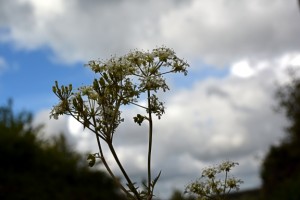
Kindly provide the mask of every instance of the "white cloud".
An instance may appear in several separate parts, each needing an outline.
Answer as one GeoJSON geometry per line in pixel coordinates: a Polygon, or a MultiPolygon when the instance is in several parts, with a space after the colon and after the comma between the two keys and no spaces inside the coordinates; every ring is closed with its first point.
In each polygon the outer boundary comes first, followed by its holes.
{"type": "Polygon", "coordinates": [[[293,56],[290,60],[290,66],[295,67],[299,67],[300,65],[300,55],[298,54],[294,54],[296,55],[291,55],[293,56]]]}
{"type": "Polygon", "coordinates": [[[20,48],[31,49],[47,45],[53,50],[57,58],[65,62],[80,61],[86,62],[90,59],[106,58],[112,54],[124,53],[133,48],[140,48],[149,49],[162,44],[172,47],[181,55],[185,55],[189,60],[198,59],[220,65],[227,65],[242,58],[251,59],[273,58],[289,51],[298,51],[300,44],[299,38],[300,30],[298,23],[299,13],[296,1],[272,0],[261,1],[257,0],[249,1],[230,1],[226,0],[214,1],[203,0],[177,1],[172,0],[164,1],[80,1],[76,0],[72,1],[55,0],[51,5],[34,0],[1,1],[1,10],[0,27],[10,30],[1,35],[1,40],[12,41],[20,48]]]}
{"type": "Polygon", "coordinates": [[[32,6],[34,13],[32,14],[34,14],[36,18],[40,19],[40,21],[45,20],[47,20],[47,18],[55,17],[56,15],[63,14],[63,12],[67,12],[67,10],[65,8],[62,0],[56,0],[48,1],[30,0],[20,0],[18,1],[22,4],[28,4],[32,6]]]}
{"type": "Polygon", "coordinates": [[[238,62],[232,65],[234,66],[231,67],[231,71],[232,75],[234,75],[238,77],[245,78],[247,78],[253,76],[255,74],[254,70],[250,67],[249,63],[245,60],[238,62]]]}
{"type": "MultiPolygon", "coordinates": [[[[244,183],[241,188],[257,187],[260,183],[259,172],[261,161],[271,144],[277,144],[284,135],[282,128],[288,123],[283,116],[274,113],[273,109],[276,104],[274,97],[274,92],[277,86],[286,82],[285,70],[298,58],[299,54],[284,56],[277,59],[252,63],[246,61],[255,72],[255,76],[242,79],[231,74],[221,79],[209,78],[195,83],[193,87],[175,92],[171,96],[165,97],[167,110],[161,120],[155,120],[153,148],[153,176],[162,170],[162,174],[156,192],[162,197],[167,197],[174,188],[183,190],[185,185],[199,176],[203,168],[220,162],[229,159],[240,163],[233,172],[238,177],[243,179],[244,183]]],[[[123,112],[125,123],[116,134],[114,144],[122,162],[134,180],[138,182],[146,177],[147,127],[134,124],[132,118],[140,109],[125,108],[123,112]]],[[[76,143],[75,148],[79,150],[97,152],[96,142],[92,133],[86,131],[81,134],[66,134],[76,143]]],[[[63,130],[67,132],[67,118],[62,118],[62,122],[47,122],[48,132],[63,130]]],[[[48,111],[36,116],[39,120],[44,121],[44,116],[48,117],[48,111]]],[[[113,169],[118,172],[117,168],[113,161],[112,156],[108,156],[109,163],[113,164],[113,169]]]]}
{"type": "MultiPolygon", "coordinates": [[[[174,188],[183,189],[185,185],[199,175],[202,168],[226,159],[237,161],[240,165],[235,173],[245,181],[244,187],[257,186],[260,181],[258,175],[260,160],[255,157],[263,157],[270,144],[278,142],[283,135],[281,128],[286,123],[283,117],[275,114],[272,109],[275,102],[273,95],[276,84],[283,84],[289,80],[284,71],[288,65],[295,67],[299,66],[300,40],[299,13],[296,1],[272,0],[233,1],[225,0],[216,1],[202,0],[178,1],[173,0],[161,1],[157,0],[151,1],[81,1],[77,0],[69,1],[56,0],[49,4],[35,0],[0,1],[0,42],[12,42],[19,49],[37,49],[44,46],[50,47],[57,59],[64,62],[87,61],[91,59],[107,58],[112,54],[122,54],[133,48],[150,49],[158,45],[164,44],[175,49],[178,55],[183,56],[191,63],[206,62],[219,66],[223,65],[230,68],[228,76],[221,78],[208,78],[197,82],[190,88],[186,88],[163,97],[167,107],[166,114],[160,121],[155,121],[153,159],[154,175],[163,170],[157,189],[158,194],[165,196],[174,188]]],[[[145,154],[147,150],[147,127],[134,125],[132,118],[138,110],[126,108],[124,115],[127,124],[121,126],[115,137],[115,146],[125,167],[138,183],[145,176],[145,154]]],[[[64,132],[76,150],[97,152],[97,146],[92,133],[74,128],[68,117],[62,117],[59,121],[49,120],[49,110],[36,114],[34,124],[47,123],[44,130],[46,136],[64,132]]],[[[6,62],[0,59],[0,72],[6,62]]],[[[113,164],[113,158],[109,157],[109,162],[113,164]]],[[[193,69],[199,65],[192,65],[193,69]]]]}
{"type": "Polygon", "coordinates": [[[245,57],[254,59],[267,57],[268,58],[280,55],[286,51],[291,51],[299,48],[299,39],[298,37],[300,29],[296,24],[292,25],[292,21],[297,22],[299,12],[297,2],[293,1],[286,2],[281,0],[271,1],[225,1],[192,1],[190,5],[173,10],[162,17],[161,29],[165,40],[172,44],[176,45],[176,47],[207,61],[215,63],[227,63],[245,57]]]}
{"type": "Polygon", "coordinates": [[[54,120],[49,118],[50,114],[50,110],[43,110],[36,114],[34,119],[33,122],[34,125],[41,125],[45,124],[43,131],[45,135],[45,137],[49,137],[52,135],[57,135],[61,133],[68,133],[67,124],[67,117],[65,116],[63,116],[59,119],[61,120],[54,120]]]}
{"type": "Polygon", "coordinates": [[[77,136],[80,134],[81,134],[83,128],[81,123],[76,120],[76,119],[72,117],[68,117],[67,124],[68,126],[68,130],[72,135],[77,136]]]}

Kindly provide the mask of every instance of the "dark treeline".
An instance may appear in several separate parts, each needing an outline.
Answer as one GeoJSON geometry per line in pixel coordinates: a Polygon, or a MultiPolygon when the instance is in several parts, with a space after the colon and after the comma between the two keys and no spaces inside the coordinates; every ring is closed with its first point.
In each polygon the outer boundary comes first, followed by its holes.
{"type": "Polygon", "coordinates": [[[31,125],[32,119],[32,115],[27,112],[22,112],[15,115],[12,110],[12,103],[10,100],[8,105],[0,107],[0,199],[13,199],[48,200],[72,199],[76,200],[93,199],[102,199],[106,200],[117,199],[123,199],[119,191],[110,178],[103,172],[89,170],[87,163],[83,156],[72,151],[68,146],[66,140],[63,135],[46,141],[37,136],[41,133],[41,128],[36,128],[31,125]]]}
{"type": "Polygon", "coordinates": [[[289,125],[285,129],[285,139],[277,146],[272,146],[263,163],[261,174],[263,184],[262,191],[265,199],[279,200],[283,199],[288,200],[295,200],[300,199],[300,125],[300,79],[292,75],[292,82],[279,88],[276,94],[279,105],[279,111],[283,112],[289,121],[289,125]]]}

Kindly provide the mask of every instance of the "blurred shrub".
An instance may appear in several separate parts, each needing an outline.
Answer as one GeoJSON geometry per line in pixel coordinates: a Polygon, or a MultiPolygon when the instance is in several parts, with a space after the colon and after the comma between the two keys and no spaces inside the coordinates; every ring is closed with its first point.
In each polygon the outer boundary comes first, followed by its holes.
{"type": "Polygon", "coordinates": [[[290,83],[279,88],[277,92],[277,96],[279,104],[279,111],[283,111],[290,123],[288,127],[286,127],[286,137],[279,146],[272,146],[263,163],[261,172],[261,176],[263,183],[262,190],[265,199],[280,200],[284,199],[287,200],[296,200],[300,199],[300,192],[299,188],[300,184],[300,117],[300,79],[292,76],[292,80],[290,83]]]}
{"type": "Polygon", "coordinates": [[[43,141],[37,137],[40,131],[41,127],[35,128],[31,125],[32,115],[27,112],[22,112],[15,115],[12,110],[12,101],[9,101],[8,105],[0,107],[0,157],[1,161],[0,168],[0,199],[37,199],[41,200],[46,199],[83,199],[121,199],[122,197],[110,178],[105,174],[99,171],[89,171],[87,164],[78,153],[73,152],[68,148],[66,140],[63,135],[53,138],[51,142],[43,141]]]}

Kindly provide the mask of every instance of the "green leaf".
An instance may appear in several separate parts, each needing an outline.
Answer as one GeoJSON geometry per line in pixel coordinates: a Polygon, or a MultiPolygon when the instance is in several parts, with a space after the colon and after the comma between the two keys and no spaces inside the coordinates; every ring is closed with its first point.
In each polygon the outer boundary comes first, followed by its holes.
{"type": "Polygon", "coordinates": [[[53,93],[57,94],[56,93],[56,91],[57,91],[55,86],[53,86],[52,89],[53,93]]]}
{"type": "Polygon", "coordinates": [[[135,123],[139,123],[137,124],[141,125],[145,118],[145,117],[139,114],[138,113],[136,117],[133,117],[135,123]]]}
{"type": "Polygon", "coordinates": [[[161,171],[160,171],[157,177],[153,180],[152,184],[152,188],[154,188],[155,185],[160,177],[161,173],[161,171]]]}

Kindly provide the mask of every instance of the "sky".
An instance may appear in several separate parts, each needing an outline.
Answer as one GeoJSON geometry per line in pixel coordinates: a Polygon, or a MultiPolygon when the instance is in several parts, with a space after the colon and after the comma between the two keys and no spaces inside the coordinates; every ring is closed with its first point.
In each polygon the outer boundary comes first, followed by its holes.
{"type": "MultiPolygon", "coordinates": [[[[163,199],[168,197],[174,189],[184,190],[185,186],[200,176],[203,168],[215,165],[225,160],[230,160],[240,163],[233,171],[233,175],[244,180],[241,189],[259,188],[261,181],[259,175],[261,163],[271,145],[277,145],[284,136],[283,129],[288,123],[282,114],[274,112],[276,105],[275,92],[278,87],[288,82],[289,78],[286,72],[288,68],[298,68],[300,64],[300,11],[296,0],[254,0],[250,1],[224,0],[153,0],[149,1],[141,0],[84,1],[74,0],[65,1],[61,0],[22,0],[8,1],[0,0],[0,104],[4,105],[9,98],[13,98],[15,111],[27,110],[34,113],[34,125],[44,123],[44,138],[64,132],[73,148],[82,152],[97,152],[96,142],[92,133],[82,129],[71,117],[64,116],[57,120],[49,119],[50,109],[59,101],[51,91],[55,80],[62,84],[72,83],[74,88],[91,83],[95,76],[84,64],[91,60],[108,59],[113,55],[120,56],[133,49],[150,50],[163,45],[173,49],[179,58],[184,58],[190,65],[188,76],[177,76],[167,78],[171,90],[160,97],[165,101],[166,113],[161,120],[156,120],[154,127],[153,162],[153,174],[163,171],[156,189],[157,196],[163,199]]],[[[125,120],[116,134],[114,144],[122,162],[130,175],[137,183],[146,177],[147,127],[134,125],[132,118],[139,110],[134,107],[128,107],[122,112],[125,120]]],[[[109,155],[108,160],[113,166],[114,171],[119,172],[109,155]]]]}

